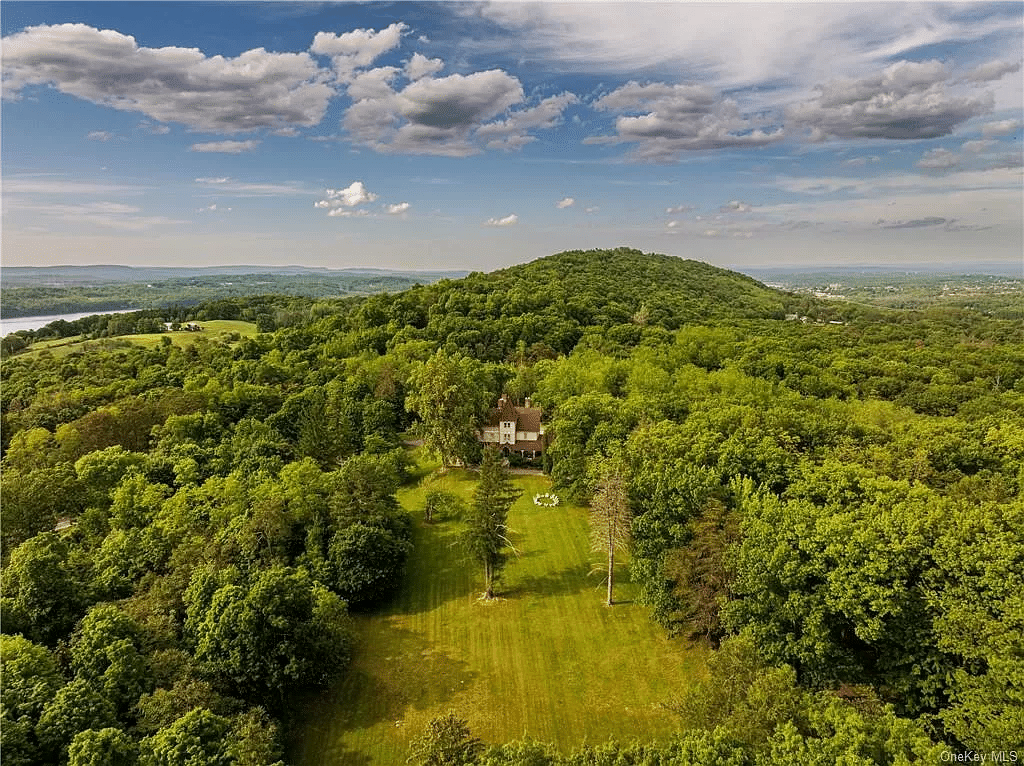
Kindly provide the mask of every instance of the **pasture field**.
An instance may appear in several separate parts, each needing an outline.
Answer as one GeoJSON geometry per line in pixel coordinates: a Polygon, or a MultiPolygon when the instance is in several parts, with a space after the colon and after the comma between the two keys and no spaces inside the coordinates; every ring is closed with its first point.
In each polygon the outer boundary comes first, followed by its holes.
{"type": "Polygon", "coordinates": [[[156,348],[161,342],[161,338],[166,337],[170,338],[173,344],[180,347],[185,347],[195,342],[198,337],[216,339],[235,332],[244,337],[257,335],[256,325],[250,322],[231,320],[211,320],[198,323],[204,328],[200,331],[182,331],[118,336],[111,338],[92,340],[84,339],[83,336],[37,341],[19,355],[33,355],[45,350],[57,357],[67,356],[90,346],[113,343],[124,342],[149,348],[156,348]]]}
{"type": "Polygon", "coordinates": [[[564,505],[546,509],[533,504],[533,495],[551,489],[545,476],[516,476],[513,481],[524,492],[509,514],[510,536],[520,555],[510,557],[492,603],[481,601],[482,577],[459,549],[460,521],[447,520],[428,525],[422,522],[423,497],[430,488],[448,489],[469,499],[475,484],[474,473],[454,470],[445,477],[427,476],[417,487],[401,490],[399,499],[415,518],[414,549],[403,585],[390,604],[371,614],[355,614],[357,642],[352,666],[331,689],[308,700],[296,711],[298,722],[290,755],[301,766],[386,766],[405,763],[410,742],[432,717],[452,712],[466,719],[473,733],[489,744],[526,738],[553,742],[564,751],[613,737],[621,741],[668,739],[677,723],[661,704],[705,672],[706,651],[683,640],[666,638],[663,629],[650,622],[646,609],[633,603],[635,588],[628,580],[628,563],[617,567],[616,606],[606,608],[600,560],[590,549],[586,509],[564,505]]]}

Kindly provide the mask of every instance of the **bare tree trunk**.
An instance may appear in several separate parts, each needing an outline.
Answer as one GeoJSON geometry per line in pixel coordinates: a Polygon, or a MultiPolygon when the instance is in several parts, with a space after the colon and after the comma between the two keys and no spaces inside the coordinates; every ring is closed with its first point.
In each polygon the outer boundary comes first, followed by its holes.
{"type": "Polygon", "coordinates": [[[609,606],[613,605],[613,588],[614,566],[614,544],[610,539],[608,550],[608,574],[607,601],[606,605],[609,606]]]}
{"type": "Polygon", "coordinates": [[[484,594],[485,598],[489,600],[493,598],[493,587],[492,583],[493,577],[491,562],[488,560],[485,564],[485,592],[484,594]]]}

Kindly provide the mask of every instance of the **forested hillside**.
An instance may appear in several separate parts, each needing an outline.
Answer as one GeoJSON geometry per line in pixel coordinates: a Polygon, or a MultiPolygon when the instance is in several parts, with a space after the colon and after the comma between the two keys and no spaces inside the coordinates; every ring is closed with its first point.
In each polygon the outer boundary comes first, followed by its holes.
{"type": "Polygon", "coordinates": [[[169,306],[190,306],[219,299],[274,294],[319,298],[402,290],[417,284],[428,283],[453,274],[449,272],[398,272],[379,270],[346,270],[306,269],[298,267],[260,270],[256,267],[164,268],[135,268],[111,266],[92,267],[8,267],[3,269],[4,299],[0,317],[6,318],[127,309],[157,309],[169,306]]]}
{"type": "MultiPolygon", "coordinates": [[[[402,506],[395,495],[424,477],[404,444],[409,428],[448,465],[480,460],[473,431],[501,392],[542,406],[552,442],[542,462],[553,491],[572,503],[588,504],[613,463],[622,475],[632,519],[630,573],[642,606],[679,646],[713,646],[708,679],[660,702],[678,718],[679,735],[670,742],[613,744],[561,754],[541,743],[479,742],[457,717],[435,721],[429,732],[407,732],[417,764],[936,763],[944,753],[1010,751],[1024,743],[1024,322],[949,307],[913,312],[828,303],[766,288],[752,279],[691,261],[623,250],[564,253],[505,270],[342,302],[232,299],[182,312],[181,317],[264,319],[256,336],[86,348],[8,356],[2,363],[3,759],[10,764],[167,763],[270,764],[284,758],[285,733],[302,731],[293,700],[344,675],[354,648],[347,610],[373,618],[401,583],[422,509],[402,506]]],[[[370,763],[369,755],[340,753],[321,762],[370,763]]]]}

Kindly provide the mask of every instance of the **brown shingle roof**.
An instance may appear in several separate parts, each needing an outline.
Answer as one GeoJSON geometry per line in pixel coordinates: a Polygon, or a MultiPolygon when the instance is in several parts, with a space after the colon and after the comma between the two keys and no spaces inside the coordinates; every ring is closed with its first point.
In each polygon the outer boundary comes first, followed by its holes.
{"type": "Polygon", "coordinates": [[[540,430],[542,414],[542,409],[535,407],[523,407],[517,408],[518,418],[518,429],[522,431],[532,431],[536,432],[540,430]]]}
{"type": "Polygon", "coordinates": [[[513,405],[511,401],[507,399],[503,399],[499,403],[498,411],[501,421],[517,421],[517,408],[513,405]]]}
{"type": "Polygon", "coordinates": [[[513,445],[503,445],[515,450],[534,450],[541,451],[545,448],[542,440],[538,439],[539,440],[522,440],[518,441],[513,445]]]}
{"type": "MultiPolygon", "coordinates": [[[[541,430],[542,418],[542,409],[538,407],[517,407],[504,395],[499,401],[497,407],[491,409],[485,422],[485,427],[497,427],[499,423],[511,421],[516,423],[516,431],[538,432],[541,430]]],[[[515,449],[540,450],[544,448],[543,439],[526,441],[521,440],[512,445],[515,449]]]]}

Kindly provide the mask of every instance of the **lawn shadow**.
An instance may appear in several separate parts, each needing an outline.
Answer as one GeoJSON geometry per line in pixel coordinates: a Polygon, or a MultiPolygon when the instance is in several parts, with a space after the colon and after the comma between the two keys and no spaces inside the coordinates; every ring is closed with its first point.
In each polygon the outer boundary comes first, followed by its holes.
{"type": "MultiPolygon", "coordinates": [[[[340,743],[325,743],[317,749],[315,762],[322,764],[328,763],[349,766],[371,766],[375,761],[370,755],[340,743]]],[[[286,749],[287,762],[292,763],[298,761],[294,748],[299,747],[301,743],[297,741],[289,743],[286,749]]]]}
{"type": "Polygon", "coordinates": [[[413,615],[434,610],[453,600],[465,597],[471,590],[466,564],[466,554],[461,544],[457,525],[449,522],[421,523],[412,526],[413,548],[402,583],[390,601],[382,606],[379,614],[402,615],[413,615]]]}
{"type": "Polygon", "coordinates": [[[540,596],[557,596],[578,594],[594,586],[593,578],[589,576],[587,566],[567,566],[561,570],[545,573],[541,575],[531,575],[515,574],[502,584],[501,595],[507,598],[518,598],[540,596]]]}
{"type": "MultiPolygon", "coordinates": [[[[332,724],[330,731],[320,730],[314,722],[306,725],[302,740],[335,742],[341,733],[368,729],[382,722],[400,723],[410,710],[424,710],[442,706],[474,683],[477,674],[469,670],[468,664],[434,648],[420,633],[391,625],[381,629],[380,620],[374,620],[375,632],[367,633],[361,631],[355,647],[353,665],[329,688],[319,693],[310,693],[302,702],[303,708],[312,711],[334,710],[327,718],[332,724]]],[[[316,720],[307,716],[306,721],[316,720]]]]}
{"type": "Polygon", "coordinates": [[[370,766],[373,762],[373,758],[365,753],[342,745],[327,749],[322,755],[322,763],[344,764],[346,766],[370,766]]]}

